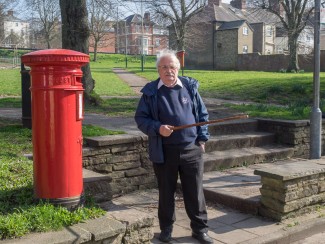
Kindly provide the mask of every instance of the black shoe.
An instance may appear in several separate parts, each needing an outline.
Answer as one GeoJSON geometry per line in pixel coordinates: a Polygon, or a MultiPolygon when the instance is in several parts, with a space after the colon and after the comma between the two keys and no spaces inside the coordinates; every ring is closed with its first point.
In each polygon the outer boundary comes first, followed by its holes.
{"type": "Polygon", "coordinates": [[[167,242],[166,243],[170,242],[172,238],[171,237],[172,233],[172,229],[168,228],[163,230],[162,230],[159,236],[159,240],[163,242],[167,242]]]}
{"type": "Polygon", "coordinates": [[[213,239],[206,233],[202,232],[196,233],[197,232],[192,232],[192,237],[199,241],[202,244],[209,244],[214,243],[213,239]]]}

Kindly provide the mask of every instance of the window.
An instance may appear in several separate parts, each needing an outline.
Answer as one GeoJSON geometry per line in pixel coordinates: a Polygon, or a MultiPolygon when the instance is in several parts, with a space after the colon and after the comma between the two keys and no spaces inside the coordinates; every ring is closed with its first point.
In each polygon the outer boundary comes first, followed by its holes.
{"type": "Polygon", "coordinates": [[[148,45],[148,39],[147,38],[143,38],[143,43],[144,47],[147,47],[148,45]]]}
{"type": "Polygon", "coordinates": [[[248,35],[248,28],[247,27],[243,27],[243,35],[248,35]]]}
{"type": "Polygon", "coordinates": [[[141,31],[141,26],[140,25],[136,25],[136,33],[140,33],[141,31]]]}
{"type": "Polygon", "coordinates": [[[248,52],[248,47],[249,46],[245,45],[243,47],[243,54],[247,54],[248,52]]]}
{"type": "Polygon", "coordinates": [[[158,47],[160,46],[160,39],[156,39],[155,42],[155,46],[158,47]]]}
{"type": "Polygon", "coordinates": [[[266,31],[266,36],[270,37],[273,36],[273,30],[271,26],[267,26],[266,31]]]}

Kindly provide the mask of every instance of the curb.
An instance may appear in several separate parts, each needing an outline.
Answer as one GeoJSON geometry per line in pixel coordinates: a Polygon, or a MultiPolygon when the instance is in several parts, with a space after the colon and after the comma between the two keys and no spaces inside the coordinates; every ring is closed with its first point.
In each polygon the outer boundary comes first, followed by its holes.
{"type": "Polygon", "coordinates": [[[325,218],[321,218],[317,219],[309,220],[308,221],[300,223],[300,224],[294,227],[288,227],[284,229],[262,236],[242,242],[239,243],[242,244],[283,244],[292,243],[306,238],[311,236],[325,231],[325,218]]]}

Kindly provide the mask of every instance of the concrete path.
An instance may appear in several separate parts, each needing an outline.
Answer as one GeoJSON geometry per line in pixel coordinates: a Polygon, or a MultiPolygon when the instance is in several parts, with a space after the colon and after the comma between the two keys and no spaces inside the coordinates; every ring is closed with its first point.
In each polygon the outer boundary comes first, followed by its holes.
{"type": "MultiPolygon", "coordinates": [[[[312,236],[316,230],[315,226],[321,226],[325,224],[325,219],[320,217],[325,211],[308,214],[298,218],[293,218],[279,222],[275,221],[251,214],[246,214],[232,209],[225,206],[218,205],[208,202],[209,231],[209,235],[214,239],[214,243],[236,244],[237,243],[253,244],[272,243],[290,243],[298,240],[304,236],[312,236]]],[[[158,194],[157,190],[145,190],[147,191],[135,192],[113,200],[113,203],[121,207],[128,207],[151,215],[155,217],[154,226],[154,238],[150,243],[161,243],[158,238],[160,232],[157,215],[157,206],[158,194]]],[[[191,237],[191,232],[190,223],[186,213],[181,195],[176,195],[176,220],[172,237],[172,243],[199,243],[191,237]]],[[[251,175],[253,170],[247,169],[245,173],[251,175]]],[[[314,239],[319,237],[318,234],[314,239]]]]}

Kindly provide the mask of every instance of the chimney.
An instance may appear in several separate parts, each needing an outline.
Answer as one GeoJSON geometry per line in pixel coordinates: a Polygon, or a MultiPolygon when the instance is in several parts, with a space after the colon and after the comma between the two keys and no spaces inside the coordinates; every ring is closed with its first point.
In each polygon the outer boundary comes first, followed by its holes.
{"type": "Polygon", "coordinates": [[[208,0],[208,5],[213,5],[211,4],[218,6],[220,6],[222,2],[222,0],[208,0]]]}
{"type": "Polygon", "coordinates": [[[246,0],[232,0],[230,3],[231,6],[235,8],[243,10],[244,9],[246,9],[246,0]]]}
{"type": "Polygon", "coordinates": [[[246,9],[246,0],[242,0],[240,1],[241,3],[241,8],[239,9],[243,9],[241,10],[246,9]]]}
{"type": "Polygon", "coordinates": [[[149,12],[145,12],[144,15],[144,21],[149,22],[150,22],[150,13],[149,12]]]}
{"type": "Polygon", "coordinates": [[[14,12],[13,10],[8,10],[7,12],[7,16],[13,16],[14,12]]]}

